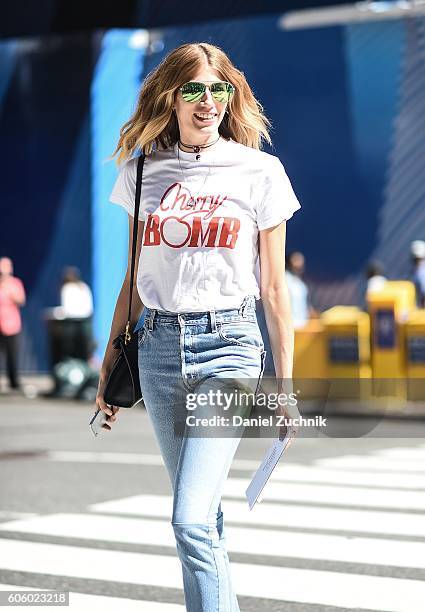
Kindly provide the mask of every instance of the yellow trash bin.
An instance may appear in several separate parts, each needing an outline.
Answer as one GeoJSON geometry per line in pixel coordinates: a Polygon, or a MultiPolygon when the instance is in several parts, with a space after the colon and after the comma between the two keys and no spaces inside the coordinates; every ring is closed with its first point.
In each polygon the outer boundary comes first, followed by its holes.
{"type": "Polygon", "coordinates": [[[412,311],[416,309],[415,294],[415,285],[409,281],[387,281],[381,290],[367,294],[368,309],[371,319],[371,352],[372,374],[374,381],[374,395],[398,398],[402,401],[406,399],[406,371],[405,322],[412,311]]]}
{"type": "Polygon", "coordinates": [[[406,376],[406,359],[404,341],[404,332],[403,325],[412,311],[416,309],[415,298],[415,285],[409,281],[387,281],[380,291],[373,292],[367,295],[368,310],[371,318],[372,370],[373,378],[402,378],[406,376]]]}
{"type": "Polygon", "coordinates": [[[335,306],[322,313],[322,321],[324,326],[327,349],[328,376],[331,381],[330,393],[333,399],[344,398],[358,398],[366,396],[370,393],[369,380],[371,376],[370,357],[370,323],[369,314],[354,306],[335,306]]]}
{"type": "Polygon", "coordinates": [[[425,401],[425,309],[417,309],[410,314],[404,325],[404,334],[406,343],[405,347],[406,359],[407,391],[407,398],[412,401],[425,401]]]}

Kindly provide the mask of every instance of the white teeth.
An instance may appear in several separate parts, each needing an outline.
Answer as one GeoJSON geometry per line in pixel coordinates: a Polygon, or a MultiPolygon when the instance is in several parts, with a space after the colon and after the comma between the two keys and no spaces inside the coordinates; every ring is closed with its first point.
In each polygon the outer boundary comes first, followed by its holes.
{"type": "Polygon", "coordinates": [[[200,118],[208,119],[212,119],[216,116],[213,114],[206,114],[198,113],[194,115],[200,118]]]}

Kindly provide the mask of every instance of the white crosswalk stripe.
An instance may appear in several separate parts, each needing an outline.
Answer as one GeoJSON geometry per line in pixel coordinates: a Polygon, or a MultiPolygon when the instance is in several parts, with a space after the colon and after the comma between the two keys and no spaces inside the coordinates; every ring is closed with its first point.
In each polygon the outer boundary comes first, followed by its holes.
{"type": "MultiPolygon", "coordinates": [[[[424,544],[416,542],[407,542],[369,537],[358,537],[334,535],[306,534],[284,530],[243,528],[231,526],[226,526],[227,551],[240,553],[325,560],[353,563],[366,563],[387,566],[418,568],[425,569],[424,544]]],[[[162,520],[151,520],[100,515],[72,514],[56,514],[20,521],[13,521],[0,525],[0,530],[51,536],[66,537],[93,540],[106,540],[113,542],[174,547],[174,538],[171,522],[162,520]]]]}
{"type": "MultiPolygon", "coordinates": [[[[390,490],[377,490],[369,487],[359,488],[351,486],[333,486],[321,484],[281,483],[274,481],[268,483],[266,492],[268,500],[287,502],[303,502],[334,505],[353,506],[359,506],[373,508],[390,508],[404,510],[425,510],[425,492],[414,492],[396,489],[390,490]]],[[[229,478],[225,484],[224,495],[230,496],[243,497],[250,481],[249,479],[229,478]]]]}
{"type": "MultiPolygon", "coordinates": [[[[420,462],[425,446],[413,449],[395,448],[362,455],[349,455],[316,460],[315,465],[280,464],[268,485],[262,502],[250,512],[245,497],[245,490],[258,463],[243,459],[231,467],[252,472],[243,478],[230,477],[226,481],[222,504],[225,519],[226,547],[230,554],[245,555],[231,564],[237,596],[280,600],[284,602],[394,612],[415,612],[423,609],[425,582],[415,578],[386,576],[384,568],[402,569],[405,575],[425,569],[425,544],[412,539],[425,537],[425,470],[420,462]],[[299,568],[292,560],[314,561],[318,568],[299,568]],[[252,555],[262,556],[262,563],[253,563],[252,555]],[[275,565],[278,557],[284,558],[284,566],[275,565]],[[371,566],[379,566],[381,570],[368,573],[371,566]],[[340,564],[356,564],[349,571],[340,564]]],[[[181,565],[176,553],[174,535],[171,524],[172,497],[144,494],[93,504],[82,514],[59,513],[43,516],[4,513],[0,528],[0,572],[29,572],[31,576],[44,575],[85,580],[100,580],[112,583],[182,590],[181,565]],[[130,551],[116,550],[118,544],[143,547],[130,551]],[[29,540],[33,536],[57,539],[55,543],[29,540]],[[74,545],[64,542],[63,537],[82,540],[74,545]],[[157,554],[151,554],[154,546],[167,548],[158,550],[157,554]],[[17,534],[17,538],[11,539],[9,533],[17,534]]],[[[183,605],[71,592],[70,597],[70,612],[90,612],[94,606],[106,611],[119,609],[125,612],[179,612],[185,609],[183,605]]],[[[162,457],[146,454],[104,453],[101,462],[162,465],[162,457]]],[[[92,453],[56,453],[49,454],[49,461],[95,461],[92,453]]],[[[34,589],[3,584],[1,590],[34,589]]]]}
{"type": "Polygon", "coordinates": [[[395,457],[377,456],[349,455],[339,457],[324,458],[317,460],[317,465],[321,468],[350,469],[353,470],[364,470],[370,473],[371,471],[380,472],[415,473],[420,474],[425,474],[425,463],[417,460],[401,460],[395,457]]]}
{"type": "Polygon", "coordinates": [[[381,449],[377,450],[374,454],[378,456],[388,457],[397,459],[401,461],[414,459],[421,460],[425,460],[425,448],[416,447],[416,448],[395,447],[387,449],[381,449]]]}
{"type": "Polygon", "coordinates": [[[275,481],[288,482],[313,482],[319,484],[333,484],[356,485],[363,487],[371,486],[379,489],[386,488],[413,489],[423,489],[425,492],[425,474],[414,474],[404,473],[400,467],[400,472],[392,471],[391,473],[379,472],[361,472],[348,470],[329,468],[321,468],[316,465],[312,466],[308,466],[291,464],[286,464],[280,468],[278,465],[273,474],[275,481]]]}
{"type": "MultiPolygon", "coordinates": [[[[264,501],[253,510],[249,511],[246,501],[234,501],[225,499],[222,504],[225,505],[226,519],[254,526],[262,525],[278,527],[286,527],[355,532],[403,536],[414,536],[425,537],[425,516],[421,514],[413,514],[397,512],[382,512],[370,510],[360,510],[325,508],[316,506],[273,504],[264,501]]],[[[172,505],[172,497],[150,495],[142,495],[91,505],[90,509],[95,512],[105,512],[122,514],[169,518],[172,505]]]]}

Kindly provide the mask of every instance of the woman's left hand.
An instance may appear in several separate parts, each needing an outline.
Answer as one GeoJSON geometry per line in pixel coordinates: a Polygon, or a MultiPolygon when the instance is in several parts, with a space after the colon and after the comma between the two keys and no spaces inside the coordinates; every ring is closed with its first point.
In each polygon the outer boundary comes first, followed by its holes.
{"type": "Polygon", "coordinates": [[[278,425],[279,431],[279,439],[283,440],[288,431],[290,438],[286,447],[288,448],[297,434],[299,429],[299,421],[300,415],[296,398],[293,393],[292,379],[282,379],[279,385],[279,400],[278,405],[275,411],[275,416],[277,424],[279,423],[279,417],[284,417],[281,424],[278,425]]]}

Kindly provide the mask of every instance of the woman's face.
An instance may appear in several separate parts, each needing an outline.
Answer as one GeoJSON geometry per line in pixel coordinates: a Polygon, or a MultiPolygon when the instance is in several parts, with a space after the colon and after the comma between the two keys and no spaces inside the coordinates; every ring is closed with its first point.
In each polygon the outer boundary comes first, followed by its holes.
{"type": "MultiPolygon", "coordinates": [[[[192,144],[203,144],[215,140],[218,136],[218,128],[225,115],[227,103],[214,100],[209,89],[207,88],[203,97],[197,102],[185,102],[178,90],[177,92],[174,105],[179,126],[180,135],[180,139],[183,143],[192,144]],[[214,115],[212,120],[202,121],[196,117],[196,113],[206,113],[214,115]]],[[[221,81],[224,79],[214,70],[206,66],[189,81],[198,81],[209,85],[217,81],[221,81]]]]}

